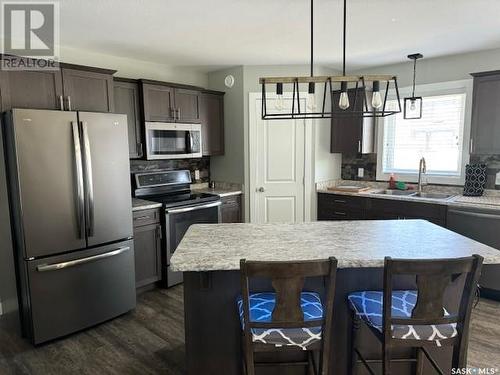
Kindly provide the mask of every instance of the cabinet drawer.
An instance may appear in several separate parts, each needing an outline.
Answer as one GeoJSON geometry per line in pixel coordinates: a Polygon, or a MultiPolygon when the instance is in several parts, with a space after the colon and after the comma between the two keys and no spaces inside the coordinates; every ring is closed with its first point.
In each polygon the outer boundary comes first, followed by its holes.
{"type": "Polygon", "coordinates": [[[221,219],[222,223],[237,223],[241,222],[241,197],[239,194],[234,196],[222,197],[221,200],[222,204],[221,209],[221,219]]]}
{"type": "Polygon", "coordinates": [[[146,210],[142,210],[133,212],[133,223],[134,227],[152,224],[159,223],[160,219],[160,210],[158,209],[148,209],[146,210]]]}
{"type": "Polygon", "coordinates": [[[365,210],[367,198],[361,197],[324,193],[318,193],[318,220],[359,220],[365,218],[365,210]]]}
{"type": "Polygon", "coordinates": [[[238,195],[235,195],[231,196],[221,197],[221,201],[223,205],[239,205],[240,203],[240,196],[238,195]]]}

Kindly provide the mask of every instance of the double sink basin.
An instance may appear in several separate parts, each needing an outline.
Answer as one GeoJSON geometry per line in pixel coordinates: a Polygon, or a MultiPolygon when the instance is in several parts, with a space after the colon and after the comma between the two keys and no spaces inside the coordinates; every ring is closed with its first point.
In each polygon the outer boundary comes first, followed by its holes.
{"type": "Polygon", "coordinates": [[[378,195],[382,195],[405,196],[410,198],[423,199],[448,200],[455,195],[441,193],[423,192],[407,191],[399,190],[387,189],[385,190],[372,192],[369,194],[378,195]]]}

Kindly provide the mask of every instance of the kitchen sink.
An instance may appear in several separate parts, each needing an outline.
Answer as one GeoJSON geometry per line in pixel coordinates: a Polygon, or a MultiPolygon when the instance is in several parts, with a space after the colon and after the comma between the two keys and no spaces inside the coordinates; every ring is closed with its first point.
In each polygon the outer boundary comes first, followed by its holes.
{"type": "Polygon", "coordinates": [[[416,193],[413,191],[408,191],[389,189],[370,193],[372,194],[381,195],[385,195],[404,196],[411,196],[416,193]]]}
{"type": "Polygon", "coordinates": [[[417,192],[412,195],[412,197],[418,198],[437,199],[441,199],[443,200],[451,198],[454,195],[452,195],[441,193],[422,192],[420,193],[417,192]]]}
{"type": "Polygon", "coordinates": [[[440,200],[445,200],[454,196],[452,195],[442,193],[422,192],[421,193],[410,190],[403,191],[401,190],[385,189],[387,190],[382,190],[373,192],[370,194],[379,195],[386,195],[401,196],[405,196],[411,198],[433,199],[440,200]]]}

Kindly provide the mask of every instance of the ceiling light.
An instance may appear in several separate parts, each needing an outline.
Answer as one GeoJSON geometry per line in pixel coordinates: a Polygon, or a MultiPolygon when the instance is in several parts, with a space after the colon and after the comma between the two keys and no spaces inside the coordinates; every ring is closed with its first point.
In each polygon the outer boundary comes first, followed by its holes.
{"type": "Polygon", "coordinates": [[[415,97],[416,72],[416,63],[418,59],[423,58],[423,54],[417,53],[415,54],[411,54],[407,56],[409,59],[413,60],[413,80],[412,97],[404,97],[404,119],[421,119],[422,115],[422,97],[415,97]]]}
{"type": "Polygon", "coordinates": [[[313,69],[314,14],[313,0],[311,0],[310,7],[310,76],[282,77],[266,77],[258,79],[262,89],[262,119],[297,119],[347,117],[383,117],[401,112],[401,107],[396,75],[346,75],[346,14],[347,8],[346,0],[344,0],[343,17],[343,76],[314,76],[313,69]],[[397,109],[388,109],[386,105],[388,94],[391,89],[395,91],[395,95],[390,95],[397,99],[397,109]],[[292,93],[291,105],[285,106],[283,94],[284,87],[288,87],[292,93]],[[270,85],[276,88],[276,97],[267,96],[267,89],[270,85]],[[322,87],[322,99],[317,104],[316,86],[322,87]],[[384,83],[384,96],[380,90],[380,83],[384,83]],[[268,106],[268,102],[274,100],[274,106],[268,106]],[[305,87],[307,87],[307,95],[305,96],[305,87]]]}

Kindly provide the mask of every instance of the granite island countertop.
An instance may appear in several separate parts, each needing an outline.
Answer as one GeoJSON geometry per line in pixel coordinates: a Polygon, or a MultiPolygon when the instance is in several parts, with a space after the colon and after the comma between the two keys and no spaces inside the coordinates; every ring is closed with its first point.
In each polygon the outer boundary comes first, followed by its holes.
{"type": "Polygon", "coordinates": [[[195,271],[238,270],[240,259],[274,261],[324,259],[333,256],[338,258],[338,268],[363,267],[383,267],[385,255],[395,258],[445,258],[460,257],[478,254],[485,258],[484,263],[500,264],[500,251],[423,220],[369,220],[365,221],[327,221],[290,224],[197,224],[190,227],[171,259],[171,265],[174,271],[195,271]]]}

